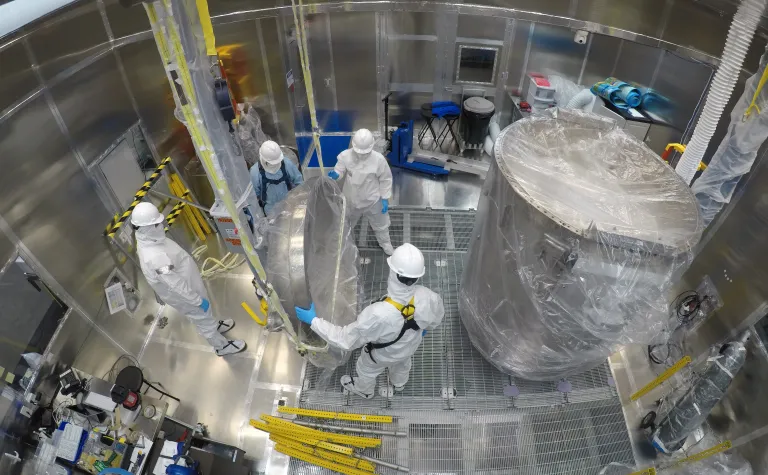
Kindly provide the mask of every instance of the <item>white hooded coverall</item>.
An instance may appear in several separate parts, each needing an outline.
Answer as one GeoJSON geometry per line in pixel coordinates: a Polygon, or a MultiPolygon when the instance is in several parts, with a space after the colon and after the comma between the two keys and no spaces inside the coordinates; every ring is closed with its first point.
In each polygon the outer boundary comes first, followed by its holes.
{"type": "Polygon", "coordinates": [[[148,283],[164,302],[186,316],[197,327],[198,333],[202,336],[216,349],[222,349],[229,341],[218,332],[218,322],[212,317],[210,306],[207,312],[200,309],[203,299],[209,300],[207,291],[197,266],[191,255],[166,236],[162,224],[139,227],[136,231],[137,251],[142,271],[148,283]]]}
{"type": "MultiPolygon", "coordinates": [[[[389,297],[404,306],[414,296],[415,318],[420,330],[407,330],[399,341],[385,348],[371,350],[371,355],[363,350],[357,359],[356,366],[357,375],[354,379],[354,388],[365,394],[372,394],[375,388],[377,377],[388,367],[390,382],[395,386],[401,387],[408,383],[412,356],[422,342],[422,330],[434,330],[441,322],[444,316],[444,306],[441,297],[429,289],[420,285],[408,286],[398,281],[395,272],[390,270],[387,288],[389,297]]],[[[361,347],[368,343],[389,343],[397,338],[404,324],[404,319],[400,311],[390,303],[383,301],[371,304],[362,311],[355,322],[342,327],[333,324],[318,317],[312,321],[311,328],[329,343],[347,351],[361,347]]]]}
{"type": "Polygon", "coordinates": [[[392,175],[388,163],[381,153],[373,151],[366,157],[361,159],[353,149],[348,149],[338,155],[337,162],[334,169],[340,178],[346,175],[343,192],[348,202],[348,215],[351,227],[354,228],[361,216],[366,216],[374,232],[380,246],[391,245],[389,232],[390,218],[388,213],[382,213],[382,199],[390,200],[392,195],[392,175]]]}

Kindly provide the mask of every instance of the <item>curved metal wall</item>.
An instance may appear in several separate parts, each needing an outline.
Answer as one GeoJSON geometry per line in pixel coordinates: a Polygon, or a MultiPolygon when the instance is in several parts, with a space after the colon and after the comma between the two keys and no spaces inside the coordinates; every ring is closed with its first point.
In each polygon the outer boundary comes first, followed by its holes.
{"type": "MultiPolygon", "coordinates": [[[[115,263],[101,235],[105,222],[118,210],[113,197],[87,167],[127,129],[139,122],[156,151],[183,168],[193,156],[186,132],[173,116],[173,101],[143,8],[123,9],[116,0],[82,0],[0,40],[0,228],[13,245],[21,250],[40,274],[55,282],[54,290],[77,311],[70,320],[96,326],[101,346],[109,346],[117,353],[139,353],[149,326],[145,320],[108,319],[102,305],[102,284],[115,263]]],[[[708,80],[709,64],[715,63],[724,42],[729,18],[699,7],[691,0],[503,0],[468,3],[391,1],[322,2],[309,4],[310,61],[319,103],[328,111],[321,118],[327,131],[345,133],[361,126],[383,128],[382,91],[398,91],[393,113],[407,114],[426,101],[455,94],[453,68],[458,43],[500,47],[499,71],[491,91],[501,101],[503,88],[520,87],[524,72],[531,67],[560,67],[571,79],[588,83],[612,74],[630,75],[684,99],[686,111],[679,120],[684,123],[695,108],[708,80]],[[572,40],[574,28],[594,32],[588,45],[576,45],[572,40]]],[[[293,19],[288,1],[210,0],[218,46],[226,51],[225,61],[239,99],[250,98],[260,111],[266,133],[290,144],[296,135],[309,130],[302,119],[307,108],[292,36],[293,19]],[[285,76],[292,71],[294,83],[285,76]]]]}

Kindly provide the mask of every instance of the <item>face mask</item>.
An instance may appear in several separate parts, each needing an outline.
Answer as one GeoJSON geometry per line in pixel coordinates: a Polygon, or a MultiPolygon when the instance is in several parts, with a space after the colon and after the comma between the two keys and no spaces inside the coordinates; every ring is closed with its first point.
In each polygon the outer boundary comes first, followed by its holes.
{"type": "Polygon", "coordinates": [[[363,161],[369,158],[371,154],[371,152],[370,152],[366,154],[361,154],[356,152],[356,154],[359,160],[363,161]]]}
{"type": "Polygon", "coordinates": [[[164,230],[164,223],[159,223],[159,224],[147,226],[140,227],[135,231],[137,240],[144,242],[162,242],[166,238],[164,230]]]}
{"type": "Polygon", "coordinates": [[[408,303],[415,293],[415,281],[410,286],[402,282],[394,271],[390,270],[387,285],[387,292],[388,296],[399,303],[404,304],[408,303]]]}
{"type": "Polygon", "coordinates": [[[261,163],[265,171],[272,174],[276,173],[279,171],[281,167],[281,163],[273,164],[275,165],[265,162],[267,161],[262,160],[261,163]]]}

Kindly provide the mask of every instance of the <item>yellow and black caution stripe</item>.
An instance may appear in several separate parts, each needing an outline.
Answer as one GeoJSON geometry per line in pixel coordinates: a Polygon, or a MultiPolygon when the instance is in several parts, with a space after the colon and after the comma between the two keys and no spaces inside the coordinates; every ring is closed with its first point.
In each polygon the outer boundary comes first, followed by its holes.
{"type": "Polygon", "coordinates": [[[162,170],[171,162],[171,157],[166,157],[149,177],[149,178],[136,193],[133,201],[126,211],[121,214],[118,218],[117,214],[107,226],[104,232],[105,236],[113,237],[125,222],[131,215],[134,208],[141,202],[143,198],[149,191],[162,174],[162,170]]]}
{"type": "MultiPolygon", "coordinates": [[[[182,213],[183,209],[186,205],[186,203],[181,202],[174,206],[171,211],[166,218],[168,226],[171,226],[179,215],[182,213]]],[[[167,232],[167,226],[166,229],[167,232]]]]}

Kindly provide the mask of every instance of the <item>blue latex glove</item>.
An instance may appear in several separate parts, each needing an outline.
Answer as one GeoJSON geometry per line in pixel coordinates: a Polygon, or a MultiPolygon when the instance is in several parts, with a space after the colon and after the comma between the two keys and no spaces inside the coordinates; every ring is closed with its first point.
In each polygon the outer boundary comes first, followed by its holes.
{"type": "Polygon", "coordinates": [[[210,304],[208,300],[207,299],[203,299],[201,305],[199,306],[203,311],[207,312],[210,307],[210,304]]]}
{"type": "Polygon", "coordinates": [[[389,206],[388,199],[382,199],[382,214],[386,214],[388,211],[389,206]]]}
{"type": "Polygon", "coordinates": [[[311,324],[315,317],[316,319],[316,312],[315,307],[313,302],[309,309],[304,309],[299,307],[295,307],[296,314],[298,319],[304,323],[312,325],[311,324]]]}
{"type": "Polygon", "coordinates": [[[427,330],[423,330],[422,332],[422,336],[425,336],[427,334],[427,330]]]}
{"type": "Polygon", "coordinates": [[[329,177],[335,180],[339,179],[339,175],[335,170],[331,170],[328,174],[329,177]]]}

